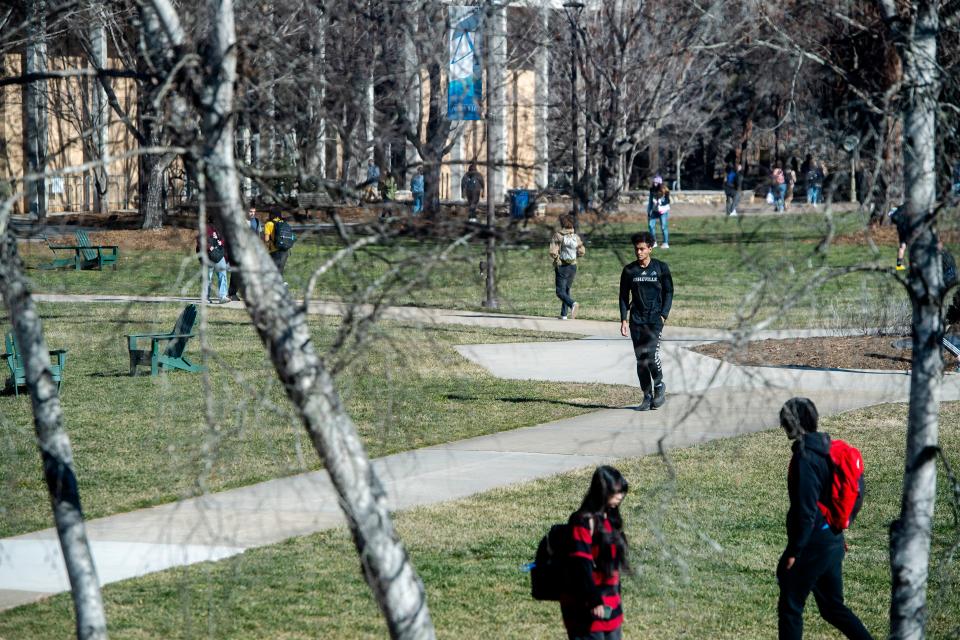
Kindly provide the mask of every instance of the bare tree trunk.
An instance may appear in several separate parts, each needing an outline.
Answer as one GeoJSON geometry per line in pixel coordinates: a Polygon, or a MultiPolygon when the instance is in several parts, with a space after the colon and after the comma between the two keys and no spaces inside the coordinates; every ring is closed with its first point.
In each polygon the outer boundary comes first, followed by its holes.
{"type": "Polygon", "coordinates": [[[428,66],[430,94],[430,99],[428,108],[427,141],[422,150],[424,169],[424,211],[427,216],[435,216],[439,213],[440,197],[440,181],[443,152],[449,128],[449,122],[443,109],[441,69],[439,63],[432,63],[428,66]]]}
{"type": "MultiPolygon", "coordinates": [[[[90,83],[90,108],[93,142],[96,152],[96,159],[102,163],[94,169],[94,210],[101,213],[107,213],[109,206],[109,163],[108,140],[108,105],[106,92],[100,82],[94,81],[90,83]]],[[[91,22],[89,35],[90,45],[90,56],[96,68],[104,70],[107,66],[107,47],[104,8],[97,0],[91,3],[91,22]]]]}
{"type": "Polygon", "coordinates": [[[77,481],[74,471],[70,440],[63,427],[63,415],[56,384],[51,376],[49,353],[43,337],[40,316],[31,296],[23,271],[23,265],[16,251],[16,240],[8,231],[0,242],[0,291],[13,324],[13,329],[18,348],[23,357],[27,386],[31,398],[36,435],[56,527],[71,587],[75,610],[77,637],[83,640],[107,639],[106,618],[96,572],[86,534],[77,481]]]}
{"type": "MultiPolygon", "coordinates": [[[[141,229],[160,229],[164,223],[163,174],[173,159],[172,155],[161,157],[154,154],[139,155],[138,168],[138,185],[139,207],[142,218],[141,229]]],[[[138,128],[146,145],[153,147],[162,146],[162,115],[155,107],[155,99],[158,88],[149,83],[143,82],[138,84],[137,101],[138,128]]],[[[139,70],[145,73],[149,70],[141,59],[138,63],[139,70]]]]}
{"type": "Polygon", "coordinates": [[[141,212],[143,219],[141,229],[157,229],[162,228],[164,220],[164,210],[165,204],[163,196],[163,187],[164,173],[175,157],[172,153],[164,156],[150,155],[144,155],[141,159],[141,175],[140,194],[141,212]]]}
{"type": "Polygon", "coordinates": [[[943,362],[939,346],[943,333],[941,310],[945,289],[936,235],[931,227],[936,191],[935,163],[937,102],[940,83],[937,65],[938,14],[936,1],[914,2],[910,12],[914,23],[908,27],[903,23],[892,0],[880,0],[881,7],[892,29],[904,70],[904,171],[907,212],[911,226],[909,287],[913,308],[913,353],[905,464],[900,517],[890,527],[891,602],[890,609],[890,637],[909,640],[924,638],[927,614],[926,597],[932,527],[936,495],[936,463],[938,448],[938,405],[937,392],[941,379],[943,362]]]}
{"type": "Polygon", "coordinates": [[[405,141],[405,169],[397,172],[399,185],[408,185],[411,171],[421,160],[417,145],[411,139],[419,141],[422,127],[422,97],[420,67],[417,54],[416,39],[418,32],[421,4],[419,0],[402,2],[402,41],[401,62],[403,66],[401,103],[403,112],[401,120],[406,126],[404,133],[405,141]]]}
{"type": "MultiPolygon", "coordinates": [[[[247,309],[283,383],[331,477],[351,529],[366,578],[385,617],[391,638],[430,639],[435,636],[423,587],[392,524],[385,493],[369,461],[355,427],[345,411],[329,372],[324,368],[311,340],[304,307],[295,305],[263,245],[248,226],[239,198],[239,186],[234,157],[233,87],[236,79],[236,46],[232,0],[209,0],[213,25],[211,40],[205,47],[207,79],[197,103],[202,109],[203,139],[211,141],[198,163],[206,175],[209,200],[239,265],[247,293],[247,309]]],[[[152,0],[158,14],[173,15],[173,8],[167,0],[152,0]]]]}
{"type": "MultiPolygon", "coordinates": [[[[35,80],[26,84],[24,90],[25,121],[24,126],[25,170],[30,173],[41,173],[46,170],[48,138],[47,95],[47,80],[35,80]]],[[[46,0],[34,0],[28,3],[28,31],[29,37],[25,50],[25,73],[44,74],[47,70],[46,0]]],[[[45,224],[47,214],[46,181],[43,177],[26,183],[27,210],[41,225],[45,224]]]]}
{"type": "Polygon", "coordinates": [[[315,30],[311,32],[312,43],[310,61],[310,68],[311,82],[309,92],[309,102],[311,134],[307,141],[308,145],[306,156],[306,172],[323,180],[326,176],[326,127],[325,114],[326,82],[324,73],[326,49],[326,28],[327,20],[324,12],[314,9],[316,13],[315,30]]]}

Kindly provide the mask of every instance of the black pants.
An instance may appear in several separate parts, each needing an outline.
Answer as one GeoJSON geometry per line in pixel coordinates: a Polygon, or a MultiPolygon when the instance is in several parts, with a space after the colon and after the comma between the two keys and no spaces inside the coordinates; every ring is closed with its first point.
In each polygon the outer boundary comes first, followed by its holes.
{"type": "Polygon", "coordinates": [[[468,214],[470,219],[476,218],[477,211],[480,197],[480,192],[472,192],[468,191],[466,195],[468,206],[468,214]]]}
{"type": "Polygon", "coordinates": [[[848,638],[855,640],[873,640],[871,636],[857,616],[843,602],[842,563],[845,553],[842,537],[838,536],[837,542],[822,546],[808,547],[789,571],[784,568],[785,558],[781,557],[777,572],[780,591],[778,606],[778,627],[780,640],[801,640],[803,630],[803,611],[808,594],[812,591],[822,618],[835,627],[848,638]]]}
{"type": "Polygon", "coordinates": [[[270,254],[271,258],[274,262],[278,269],[281,275],[283,275],[288,256],[289,250],[277,250],[270,254]]]}
{"type": "Polygon", "coordinates": [[[231,264],[231,270],[229,274],[229,279],[228,296],[231,297],[243,292],[242,282],[239,267],[231,264]]]}
{"type": "Polygon", "coordinates": [[[659,345],[662,324],[636,324],[630,323],[630,332],[636,359],[636,370],[641,387],[645,394],[652,393],[653,387],[663,383],[659,345]]]}
{"type": "Polygon", "coordinates": [[[594,619],[589,610],[581,606],[574,606],[566,604],[561,604],[561,611],[568,640],[622,640],[622,627],[609,631],[589,631],[594,619]]]}
{"type": "Polygon", "coordinates": [[[572,285],[576,275],[577,268],[576,264],[567,265],[561,264],[555,267],[556,296],[561,300],[561,310],[560,315],[565,318],[568,314],[568,311],[572,310],[574,303],[571,293],[572,285]]]}

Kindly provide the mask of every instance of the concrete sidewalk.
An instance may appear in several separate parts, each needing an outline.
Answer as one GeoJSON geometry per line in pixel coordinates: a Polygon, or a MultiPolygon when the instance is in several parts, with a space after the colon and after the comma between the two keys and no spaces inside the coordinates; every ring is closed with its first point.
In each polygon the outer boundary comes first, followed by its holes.
{"type": "MultiPolygon", "coordinates": [[[[392,510],[449,501],[469,495],[623,457],[632,457],[774,427],[782,401],[793,395],[807,395],[816,402],[823,416],[884,402],[904,401],[909,388],[909,377],[903,373],[800,370],[730,366],[688,351],[684,344],[730,337],[720,331],[668,327],[662,350],[669,400],[661,410],[641,413],[617,406],[553,422],[375,459],[374,466],[389,495],[392,510]]],[[[176,566],[225,558],[250,549],[341,525],[343,518],[327,474],[321,470],[87,522],[87,527],[101,582],[105,584],[176,566]]],[[[386,317],[403,321],[530,329],[535,331],[577,333],[592,337],[578,341],[460,346],[459,352],[502,377],[636,385],[630,341],[620,337],[618,322],[572,321],[431,309],[397,308],[388,310],[386,317]]],[[[0,540],[0,608],[12,607],[69,589],[55,530],[48,529],[0,540]]],[[[186,301],[179,299],[134,298],[122,296],[36,296],[41,299],[117,303],[186,301]]],[[[960,376],[948,376],[941,391],[941,399],[960,399],[960,376]]],[[[338,314],[339,305],[311,304],[312,313],[338,314]]]]}

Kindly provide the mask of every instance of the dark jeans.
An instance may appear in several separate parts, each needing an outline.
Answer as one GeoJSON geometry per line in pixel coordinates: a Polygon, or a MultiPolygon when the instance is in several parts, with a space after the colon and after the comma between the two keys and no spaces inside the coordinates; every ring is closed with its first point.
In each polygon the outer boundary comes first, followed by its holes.
{"type": "Polygon", "coordinates": [[[843,603],[842,563],[845,553],[842,536],[837,536],[837,542],[822,546],[808,547],[790,570],[784,568],[785,558],[781,557],[777,572],[780,591],[778,606],[778,627],[780,640],[798,640],[802,639],[803,625],[802,615],[807,597],[812,591],[822,618],[835,627],[848,638],[855,640],[873,640],[871,636],[857,616],[843,603]]]}
{"type": "Polygon", "coordinates": [[[555,267],[556,296],[561,300],[561,310],[560,315],[564,317],[568,316],[568,311],[572,310],[574,302],[571,296],[571,288],[576,275],[577,268],[576,264],[567,265],[561,264],[555,267]]]}
{"type": "Polygon", "coordinates": [[[277,267],[281,275],[283,275],[289,252],[289,250],[277,250],[270,254],[271,258],[277,267]]]}
{"type": "Polygon", "coordinates": [[[230,266],[231,270],[229,274],[229,279],[228,296],[232,297],[243,292],[243,288],[241,276],[238,266],[231,264],[230,266]]]}
{"type": "Polygon", "coordinates": [[[636,370],[641,387],[645,394],[650,394],[655,386],[663,383],[660,353],[660,335],[663,325],[651,324],[636,324],[630,323],[630,332],[636,359],[636,370]]]}
{"type": "Polygon", "coordinates": [[[725,194],[725,202],[726,200],[725,211],[726,215],[730,216],[732,212],[735,211],[739,203],[740,197],[740,193],[739,191],[732,195],[728,193],[725,194]]]}
{"type": "Polygon", "coordinates": [[[468,214],[470,219],[476,218],[477,211],[480,198],[480,192],[467,192],[466,195],[468,206],[468,214]]]}

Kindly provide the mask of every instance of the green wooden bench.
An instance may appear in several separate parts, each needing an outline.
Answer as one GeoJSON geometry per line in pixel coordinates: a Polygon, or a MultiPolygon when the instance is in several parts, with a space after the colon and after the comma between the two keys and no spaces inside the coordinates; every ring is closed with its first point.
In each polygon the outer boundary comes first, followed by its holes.
{"type": "Polygon", "coordinates": [[[184,308],[170,333],[127,334],[131,376],[137,375],[137,365],[150,363],[152,377],[158,375],[161,370],[168,368],[194,372],[201,372],[204,367],[192,363],[183,355],[190,338],[194,337],[193,328],[197,315],[196,305],[190,304],[184,308]],[[151,343],[149,349],[140,347],[147,342],[151,343]]]}
{"type": "Polygon", "coordinates": [[[91,269],[95,268],[101,270],[106,266],[111,266],[116,269],[119,255],[118,246],[114,245],[95,245],[91,244],[86,232],[81,230],[74,233],[76,245],[54,245],[47,241],[47,245],[55,255],[54,261],[41,266],[43,268],[50,269],[71,266],[78,270],[91,269]],[[55,257],[60,252],[74,252],[71,257],[55,257]]]}
{"type": "MultiPolygon", "coordinates": [[[[27,384],[22,356],[19,352],[13,334],[8,332],[5,337],[5,343],[6,353],[2,355],[6,360],[11,376],[12,383],[14,388],[15,396],[19,397],[19,386],[27,384]]],[[[58,386],[58,393],[62,382],[62,377],[65,366],[67,350],[50,350],[51,363],[50,368],[53,380],[58,386]]]]}

